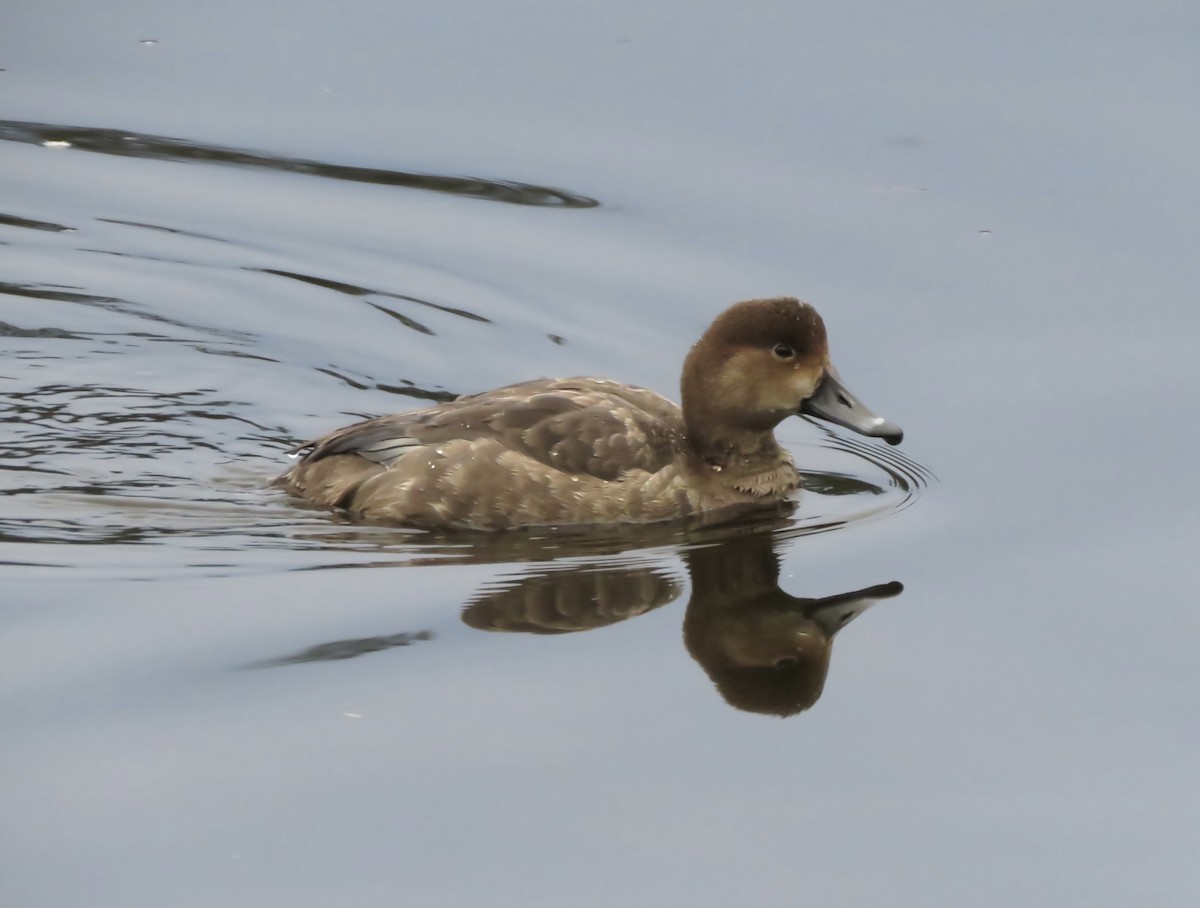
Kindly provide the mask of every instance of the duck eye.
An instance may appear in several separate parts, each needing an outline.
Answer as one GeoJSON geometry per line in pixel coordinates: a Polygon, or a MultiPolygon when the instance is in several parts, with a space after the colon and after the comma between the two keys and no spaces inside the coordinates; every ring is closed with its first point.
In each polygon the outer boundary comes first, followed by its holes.
{"type": "Polygon", "coordinates": [[[794,357],[795,353],[792,347],[782,343],[775,346],[773,350],[774,355],[781,359],[791,359],[794,357]]]}

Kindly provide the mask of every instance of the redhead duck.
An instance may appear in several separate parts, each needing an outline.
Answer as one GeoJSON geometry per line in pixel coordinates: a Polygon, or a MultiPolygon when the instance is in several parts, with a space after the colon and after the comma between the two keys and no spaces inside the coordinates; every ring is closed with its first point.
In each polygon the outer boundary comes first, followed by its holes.
{"type": "Polygon", "coordinates": [[[800,480],[792,457],[778,445],[772,430],[786,417],[801,414],[817,417],[897,445],[902,429],[867,410],[844,386],[831,365],[823,320],[812,306],[789,297],[739,302],[718,316],[688,353],[682,372],[682,408],[649,390],[599,378],[539,379],[463,397],[433,407],[371,419],[338,430],[292,449],[299,461],[275,481],[288,492],[321,505],[343,509],[355,518],[412,527],[493,530],[521,527],[655,522],[687,518],[722,519],[748,509],[787,508],[800,480]]]}

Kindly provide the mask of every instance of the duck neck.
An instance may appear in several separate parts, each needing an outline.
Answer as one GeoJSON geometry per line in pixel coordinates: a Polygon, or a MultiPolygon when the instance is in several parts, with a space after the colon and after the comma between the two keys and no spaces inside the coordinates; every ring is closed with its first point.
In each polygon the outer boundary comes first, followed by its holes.
{"type": "Polygon", "coordinates": [[[702,423],[688,419],[685,413],[686,443],[692,455],[718,471],[728,470],[736,474],[760,470],[777,464],[783,453],[771,430],[728,429],[721,432],[707,431],[701,428],[702,423]]]}
{"type": "Polygon", "coordinates": [[[686,442],[691,459],[691,468],[708,483],[760,499],[772,498],[783,499],[799,486],[799,478],[791,456],[778,445],[772,431],[753,431],[729,432],[719,435],[688,430],[686,442]]]}

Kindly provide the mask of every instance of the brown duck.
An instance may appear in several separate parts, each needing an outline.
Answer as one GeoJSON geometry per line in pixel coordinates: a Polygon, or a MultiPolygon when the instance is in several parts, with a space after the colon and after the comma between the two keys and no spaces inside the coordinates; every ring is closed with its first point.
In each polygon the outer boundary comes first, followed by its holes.
{"type": "Polygon", "coordinates": [[[682,408],[649,390],[599,378],[539,379],[463,397],[433,407],[371,419],[338,430],[292,450],[300,460],[275,481],[288,492],[318,504],[347,510],[354,518],[417,527],[497,530],[516,527],[658,522],[685,518],[724,519],[744,510],[788,507],[800,481],[792,457],[778,445],[772,430],[786,417],[805,413],[896,444],[902,439],[902,429],[867,410],[844,386],[831,365],[823,320],[810,305],[788,297],[739,302],[720,314],[687,355],[682,371],[682,408]]]}

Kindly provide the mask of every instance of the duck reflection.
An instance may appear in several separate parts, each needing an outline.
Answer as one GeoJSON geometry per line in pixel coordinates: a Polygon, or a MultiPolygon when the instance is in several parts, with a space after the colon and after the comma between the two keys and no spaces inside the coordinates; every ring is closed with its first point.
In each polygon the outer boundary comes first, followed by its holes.
{"type": "Polygon", "coordinates": [[[813,706],[821,696],[829,666],[834,635],[876,602],[900,595],[904,586],[895,581],[823,598],[795,598],[779,587],[779,558],[764,537],[746,537],[723,545],[684,552],[693,586],[683,625],[685,646],[730,705],[745,711],[790,717],[813,706]]]}
{"type": "MultiPolygon", "coordinates": [[[[822,695],[829,667],[833,639],[845,626],[877,602],[900,595],[904,587],[895,581],[821,598],[794,597],[779,587],[780,560],[774,546],[782,538],[763,525],[728,528],[720,539],[709,533],[694,535],[681,550],[692,584],[683,624],[684,641],[689,654],[699,663],[725,701],[739,710],[788,717],[812,707],[822,695]]],[[[627,559],[586,563],[540,563],[515,578],[503,578],[482,588],[463,609],[464,624],[483,631],[555,635],[601,628],[641,615],[677,599],[683,585],[664,568],[627,559]]],[[[340,660],[433,639],[429,631],[328,642],[289,656],[263,661],[247,667],[266,667],[307,662],[340,660]]]]}
{"type": "Polygon", "coordinates": [[[461,620],[468,625],[481,630],[543,634],[559,634],[600,628],[642,614],[676,599],[681,591],[678,581],[658,568],[603,565],[557,567],[487,586],[464,609],[461,620]]]}
{"type": "MultiPolygon", "coordinates": [[[[770,534],[761,532],[683,550],[692,590],[683,623],[685,646],[729,704],[741,710],[780,716],[793,715],[814,706],[823,691],[835,634],[875,603],[899,595],[904,587],[895,581],[823,598],[796,598],[779,588],[779,562],[770,534]]],[[[465,608],[461,619],[471,627],[492,631],[556,634],[598,628],[647,612],[678,597],[679,584],[653,567],[590,567],[573,570],[559,568],[524,576],[509,584],[485,589],[465,608]]]]}

